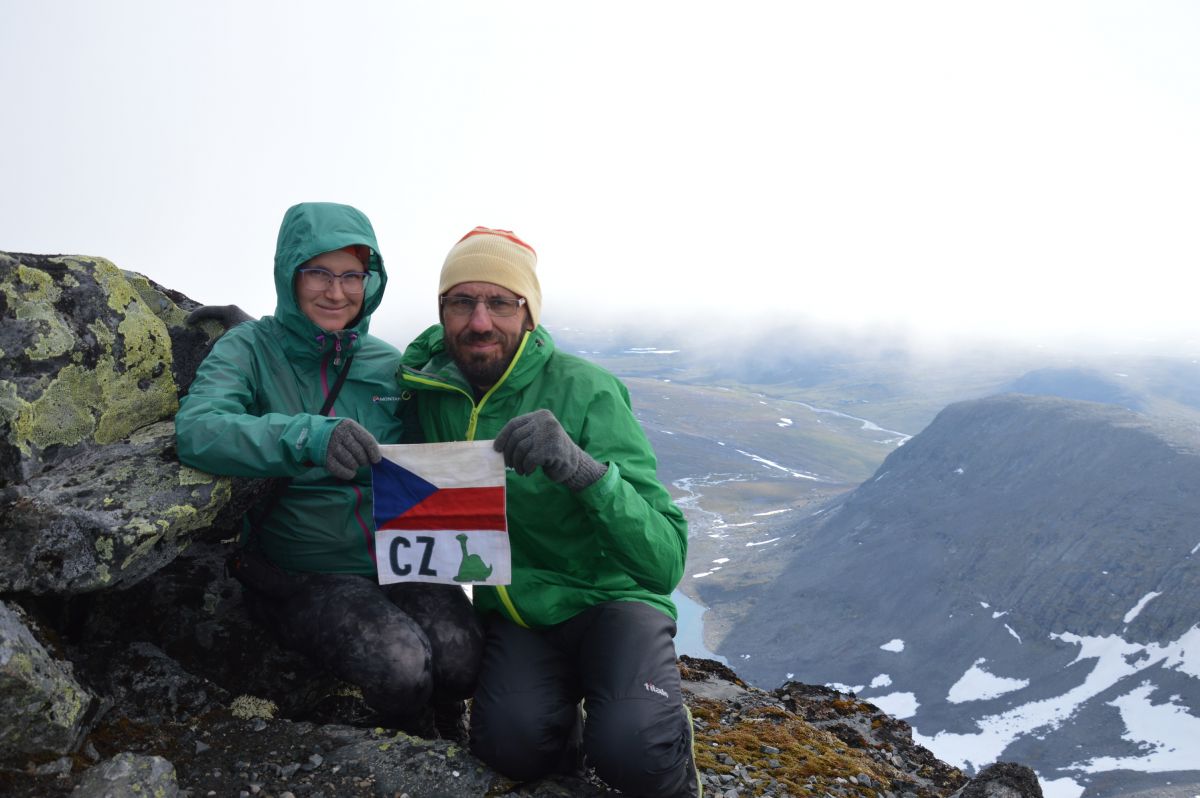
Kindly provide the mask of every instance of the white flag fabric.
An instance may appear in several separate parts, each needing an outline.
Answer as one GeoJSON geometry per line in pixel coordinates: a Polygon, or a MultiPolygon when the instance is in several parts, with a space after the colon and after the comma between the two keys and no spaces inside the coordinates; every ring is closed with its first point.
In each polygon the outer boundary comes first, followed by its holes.
{"type": "Polygon", "coordinates": [[[511,559],[505,509],[505,472],[502,455],[492,449],[492,440],[427,444],[381,445],[382,460],[372,467],[374,505],[373,512],[376,525],[375,554],[380,585],[399,582],[429,582],[465,585],[505,585],[511,583],[511,559]]]}

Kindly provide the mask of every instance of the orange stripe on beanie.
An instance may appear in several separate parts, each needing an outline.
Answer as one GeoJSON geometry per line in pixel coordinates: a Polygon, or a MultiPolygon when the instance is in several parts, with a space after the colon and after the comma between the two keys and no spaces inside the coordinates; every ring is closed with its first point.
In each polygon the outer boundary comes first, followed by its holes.
{"type": "Polygon", "coordinates": [[[533,248],[509,231],[477,226],[460,239],[449,252],[442,268],[438,292],[440,297],[456,285],[468,282],[487,282],[501,286],[526,300],[532,322],[535,326],[540,323],[541,295],[540,285],[536,275],[537,255],[533,248]]]}

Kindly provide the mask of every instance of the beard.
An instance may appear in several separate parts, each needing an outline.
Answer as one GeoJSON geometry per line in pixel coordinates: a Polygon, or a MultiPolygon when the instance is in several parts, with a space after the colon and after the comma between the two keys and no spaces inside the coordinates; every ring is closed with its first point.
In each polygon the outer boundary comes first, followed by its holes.
{"type": "Polygon", "coordinates": [[[485,391],[496,384],[508,368],[520,343],[520,338],[508,335],[496,329],[483,333],[479,333],[465,330],[456,337],[452,337],[448,332],[444,334],[444,346],[467,381],[475,388],[485,391]],[[472,353],[464,350],[466,345],[494,341],[500,343],[500,350],[488,354],[472,353]]]}

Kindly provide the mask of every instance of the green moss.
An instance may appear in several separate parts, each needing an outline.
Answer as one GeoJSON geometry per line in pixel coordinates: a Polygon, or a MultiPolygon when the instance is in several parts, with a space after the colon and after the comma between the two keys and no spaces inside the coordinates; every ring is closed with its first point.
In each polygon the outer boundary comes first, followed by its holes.
{"type": "Polygon", "coordinates": [[[750,710],[731,726],[723,726],[720,721],[722,704],[699,699],[692,707],[694,717],[704,720],[708,728],[696,732],[696,759],[699,767],[718,773],[733,773],[734,767],[721,762],[717,756],[725,752],[741,765],[753,765],[765,778],[754,787],[753,795],[760,795],[772,778],[793,794],[810,794],[808,787],[816,787],[816,794],[837,785],[835,793],[844,795],[875,796],[876,792],[872,789],[847,783],[836,783],[836,779],[863,773],[886,790],[890,787],[889,773],[881,772],[880,766],[864,752],[851,751],[835,736],[817,729],[797,716],[782,709],[767,707],[750,710]],[[761,752],[764,744],[779,749],[779,754],[767,755],[761,752]],[[776,760],[778,767],[769,767],[767,759],[776,760]]]}

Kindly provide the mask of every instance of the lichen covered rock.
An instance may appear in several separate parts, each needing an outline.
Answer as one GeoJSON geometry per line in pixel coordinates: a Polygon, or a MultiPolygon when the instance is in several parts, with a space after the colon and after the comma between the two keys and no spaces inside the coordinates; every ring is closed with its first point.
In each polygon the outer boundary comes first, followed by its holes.
{"type": "MultiPolygon", "coordinates": [[[[179,388],[173,372],[172,337],[165,319],[181,329],[186,313],[144,278],[128,275],[105,259],[0,254],[0,363],[0,485],[24,480],[68,458],[89,445],[115,443],[145,425],[172,417],[178,405],[179,388]]],[[[191,336],[209,336],[205,331],[192,330],[191,336]]]]}
{"type": "Polygon", "coordinates": [[[174,766],[167,760],[158,756],[148,756],[124,752],[90,769],[72,794],[73,798],[108,798],[112,796],[145,796],[149,798],[175,798],[179,793],[174,766]]]}
{"type": "Polygon", "coordinates": [[[0,602],[0,718],[0,761],[13,762],[31,755],[43,757],[70,753],[89,730],[88,724],[99,705],[97,698],[76,682],[70,666],[53,658],[26,625],[26,617],[20,609],[0,602]]]}
{"type": "Polygon", "coordinates": [[[174,425],[163,420],[137,430],[127,438],[101,446],[84,447],[72,458],[59,463],[55,468],[7,490],[6,501],[0,504],[0,577],[0,591],[71,594],[134,584],[160,569],[188,545],[193,534],[214,526],[221,527],[246,509],[257,494],[254,481],[217,477],[183,466],[174,455],[174,425]]]}

